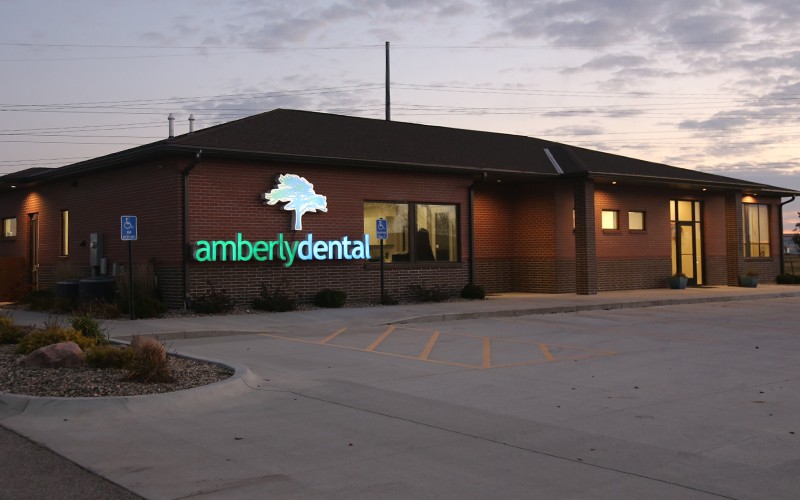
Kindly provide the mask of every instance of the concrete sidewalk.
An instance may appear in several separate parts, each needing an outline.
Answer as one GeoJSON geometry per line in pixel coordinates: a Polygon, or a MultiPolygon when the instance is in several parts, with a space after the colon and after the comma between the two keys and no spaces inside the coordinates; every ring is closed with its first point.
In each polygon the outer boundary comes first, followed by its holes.
{"type": "MultiPolygon", "coordinates": [[[[765,284],[755,288],[733,287],[690,287],[683,290],[657,289],[605,292],[595,295],[514,293],[491,295],[485,300],[460,301],[333,309],[317,309],[279,313],[266,313],[253,310],[251,314],[208,316],[190,316],[130,321],[126,319],[104,321],[112,339],[126,340],[135,335],[155,335],[163,339],[193,338],[248,333],[263,333],[275,328],[284,329],[299,326],[334,324],[362,325],[373,324],[405,324],[481,318],[506,317],[597,310],[607,310],[685,304],[692,304],[800,296],[800,286],[765,284]]],[[[18,324],[43,324],[52,314],[18,310],[7,310],[18,324]]]]}
{"type": "MultiPolygon", "coordinates": [[[[51,498],[24,459],[38,460],[37,442],[66,457],[62,467],[54,467],[48,480],[97,482],[93,472],[147,498],[263,498],[267,491],[274,498],[356,498],[407,498],[422,492],[396,480],[415,476],[420,485],[438,485],[426,494],[431,498],[485,498],[493,487],[495,497],[528,498],[540,486],[543,498],[585,498],[588,490],[593,498],[741,498],[725,491],[725,483],[735,490],[737,477],[752,482],[756,491],[781,493],[794,486],[795,471],[786,468],[798,451],[794,438],[798,398],[777,399],[779,394],[796,394],[800,377],[793,361],[798,348],[790,310],[775,319],[775,311],[796,308],[800,287],[762,285],[754,289],[731,287],[607,292],[593,296],[522,294],[493,295],[489,300],[237,315],[106,321],[113,339],[151,333],[171,341],[171,349],[237,366],[238,376],[216,385],[176,393],[128,398],[35,398],[0,394],[0,424],[34,441],[14,440],[16,466],[0,472],[31,476],[14,484],[30,486],[30,491],[15,490],[23,498],[51,498]],[[356,336],[386,329],[387,324],[407,325],[406,333],[443,331],[441,345],[446,353],[476,339],[459,333],[471,324],[497,336],[494,355],[520,356],[532,329],[554,363],[484,371],[390,357],[366,349],[334,348],[306,339],[347,325],[356,336]],[[703,323],[705,317],[720,310],[696,310],[681,320],[697,326],[689,336],[684,325],[674,330],[676,311],[637,311],[648,306],[728,303],[727,316],[743,316],[737,320],[703,323]],[[608,353],[576,364],[557,361],[572,349],[608,353]],[[740,449],[754,449],[759,461],[783,466],[758,478],[752,455],[740,449]],[[529,318],[525,324],[491,322],[491,318],[529,318]],[[770,413],[762,423],[753,423],[759,406],[770,413]],[[723,478],[703,490],[699,477],[723,478]],[[772,309],[755,314],[747,309],[755,303],[772,309]],[[736,411],[743,400],[749,406],[739,422],[736,411]],[[586,315],[533,316],[578,311],[586,315]],[[621,322],[624,315],[637,321],[632,327],[621,322]],[[264,334],[276,333],[295,335],[294,340],[264,334]],[[688,450],[674,455],[670,443],[688,450]],[[681,385],[664,384],[676,375],[681,385]],[[621,308],[619,316],[604,311],[621,308]],[[694,469],[697,477],[681,476],[694,469]],[[579,325],[560,326],[565,320],[579,325]]],[[[49,315],[11,310],[16,323],[44,323],[49,315]]]]}

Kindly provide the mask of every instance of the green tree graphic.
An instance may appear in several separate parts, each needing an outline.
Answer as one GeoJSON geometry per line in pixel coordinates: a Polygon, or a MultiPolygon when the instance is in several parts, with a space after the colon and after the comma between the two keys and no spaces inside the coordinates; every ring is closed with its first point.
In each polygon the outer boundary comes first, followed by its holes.
{"type": "Polygon", "coordinates": [[[278,176],[278,183],[276,187],[270,191],[262,194],[262,199],[265,200],[265,204],[274,205],[280,202],[289,202],[282,208],[294,211],[293,218],[293,222],[294,230],[302,230],[302,217],[304,213],[320,211],[327,212],[327,204],[326,197],[315,193],[313,185],[304,178],[293,174],[283,174],[278,176]]]}

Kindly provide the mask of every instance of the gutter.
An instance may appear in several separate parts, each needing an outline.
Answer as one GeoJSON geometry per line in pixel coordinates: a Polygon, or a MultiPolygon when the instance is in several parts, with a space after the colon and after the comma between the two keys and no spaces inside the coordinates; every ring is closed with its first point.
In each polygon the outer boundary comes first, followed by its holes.
{"type": "Polygon", "coordinates": [[[469,188],[468,206],[469,248],[469,284],[474,284],[475,274],[475,239],[474,216],[474,191],[476,187],[486,181],[488,175],[486,172],[482,172],[482,177],[471,184],[469,188]]]}
{"type": "Polygon", "coordinates": [[[779,203],[779,215],[778,219],[780,231],[779,230],[780,240],[780,274],[785,274],[785,251],[783,235],[783,206],[792,202],[796,199],[795,195],[792,195],[790,199],[785,202],[779,203]]]}
{"type": "Polygon", "coordinates": [[[188,308],[189,296],[188,290],[189,288],[188,280],[190,251],[189,242],[189,184],[188,179],[191,172],[197,165],[200,161],[203,150],[199,149],[192,160],[182,172],[182,197],[183,201],[182,222],[183,274],[182,272],[183,304],[184,311],[188,308]]]}

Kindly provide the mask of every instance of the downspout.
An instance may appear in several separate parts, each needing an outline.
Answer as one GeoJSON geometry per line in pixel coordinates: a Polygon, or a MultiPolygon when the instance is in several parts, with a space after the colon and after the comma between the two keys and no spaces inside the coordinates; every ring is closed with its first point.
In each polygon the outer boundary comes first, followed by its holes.
{"type": "Polygon", "coordinates": [[[474,284],[475,278],[475,239],[474,216],[474,191],[476,187],[486,181],[488,174],[483,171],[482,177],[471,184],[469,188],[468,208],[469,245],[469,284],[474,284]]]}
{"type": "Polygon", "coordinates": [[[185,311],[188,307],[189,295],[189,286],[188,282],[190,253],[189,236],[189,174],[199,162],[203,151],[199,149],[190,163],[182,172],[182,188],[183,208],[182,219],[183,239],[182,243],[183,253],[183,273],[182,278],[183,300],[183,307],[185,311]]]}
{"type": "Polygon", "coordinates": [[[785,253],[783,233],[783,206],[792,202],[795,200],[795,195],[792,195],[791,199],[785,202],[780,203],[779,208],[779,218],[778,218],[780,226],[779,237],[780,235],[780,274],[785,274],[785,253]]]}

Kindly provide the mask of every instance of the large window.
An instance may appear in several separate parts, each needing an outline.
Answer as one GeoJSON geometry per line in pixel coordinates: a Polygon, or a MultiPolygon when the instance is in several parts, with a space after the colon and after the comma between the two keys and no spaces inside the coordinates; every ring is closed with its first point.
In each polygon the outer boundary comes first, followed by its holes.
{"type": "Polygon", "coordinates": [[[769,205],[764,204],[749,204],[743,204],[744,214],[744,257],[770,257],[769,205]]]}
{"type": "Polygon", "coordinates": [[[370,253],[374,260],[381,258],[386,262],[458,262],[458,236],[457,209],[455,205],[381,202],[364,202],[364,232],[370,235],[371,248],[370,253]],[[376,235],[376,221],[379,217],[387,220],[388,238],[384,242],[383,256],[380,256],[380,243],[376,235]]]}
{"type": "Polygon", "coordinates": [[[17,236],[17,218],[7,218],[3,220],[3,228],[2,237],[7,238],[12,238],[17,236]]]}

